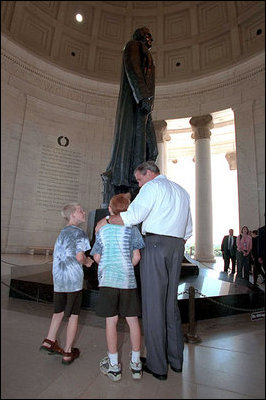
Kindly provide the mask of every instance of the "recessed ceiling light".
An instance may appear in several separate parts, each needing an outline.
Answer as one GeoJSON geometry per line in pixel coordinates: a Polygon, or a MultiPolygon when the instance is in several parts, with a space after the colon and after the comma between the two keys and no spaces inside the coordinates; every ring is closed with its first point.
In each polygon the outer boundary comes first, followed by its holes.
{"type": "Polygon", "coordinates": [[[77,22],[82,22],[83,20],[83,16],[79,13],[77,13],[75,17],[77,22]]]}

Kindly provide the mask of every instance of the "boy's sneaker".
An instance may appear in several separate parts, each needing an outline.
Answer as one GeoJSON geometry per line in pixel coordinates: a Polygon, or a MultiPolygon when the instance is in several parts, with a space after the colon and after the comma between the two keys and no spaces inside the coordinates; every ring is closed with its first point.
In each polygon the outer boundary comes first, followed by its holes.
{"type": "Polygon", "coordinates": [[[100,369],[102,373],[106,375],[113,381],[117,381],[121,379],[121,367],[120,363],[115,365],[111,365],[108,355],[100,361],[100,369]]]}
{"type": "Polygon", "coordinates": [[[142,375],[142,363],[141,361],[137,363],[135,363],[131,359],[129,368],[131,369],[133,379],[141,379],[142,375]]]}

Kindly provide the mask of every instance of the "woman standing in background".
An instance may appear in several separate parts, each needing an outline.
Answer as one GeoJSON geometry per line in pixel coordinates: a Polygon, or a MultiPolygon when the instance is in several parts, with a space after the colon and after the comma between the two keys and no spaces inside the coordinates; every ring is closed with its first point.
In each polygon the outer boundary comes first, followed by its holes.
{"type": "Polygon", "coordinates": [[[237,276],[238,278],[242,278],[242,272],[244,269],[244,279],[248,281],[249,282],[250,257],[250,255],[252,248],[252,238],[249,233],[249,230],[247,226],[243,226],[240,234],[237,238],[237,276]]]}

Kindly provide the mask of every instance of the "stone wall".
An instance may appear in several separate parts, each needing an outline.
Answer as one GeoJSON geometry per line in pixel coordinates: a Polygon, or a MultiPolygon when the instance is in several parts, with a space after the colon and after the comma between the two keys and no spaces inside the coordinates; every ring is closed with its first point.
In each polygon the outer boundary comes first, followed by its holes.
{"type": "Polygon", "coordinates": [[[52,246],[61,228],[65,223],[60,214],[61,207],[68,202],[79,201],[88,213],[91,209],[100,208],[102,187],[100,174],[104,171],[109,161],[111,150],[116,103],[119,87],[110,85],[103,85],[100,89],[97,83],[71,74],[42,62],[14,44],[3,38],[2,43],[2,190],[2,252],[26,252],[28,246],[52,246]]]}

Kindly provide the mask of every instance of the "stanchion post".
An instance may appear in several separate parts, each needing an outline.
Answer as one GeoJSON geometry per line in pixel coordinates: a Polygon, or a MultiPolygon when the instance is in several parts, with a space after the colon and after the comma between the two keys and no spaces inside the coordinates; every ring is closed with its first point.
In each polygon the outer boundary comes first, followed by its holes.
{"type": "Polygon", "coordinates": [[[201,342],[201,341],[200,337],[196,335],[195,316],[195,289],[192,285],[189,288],[189,322],[188,333],[184,335],[184,340],[189,343],[196,343],[201,342]]]}

